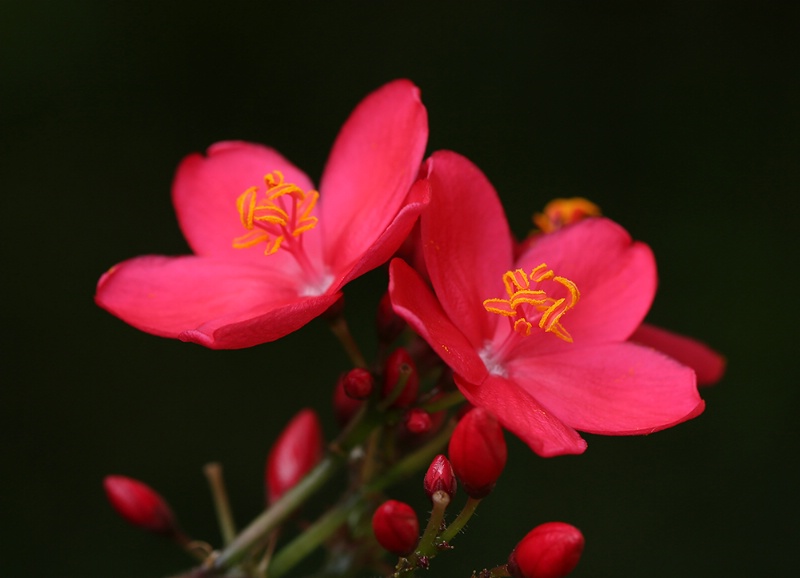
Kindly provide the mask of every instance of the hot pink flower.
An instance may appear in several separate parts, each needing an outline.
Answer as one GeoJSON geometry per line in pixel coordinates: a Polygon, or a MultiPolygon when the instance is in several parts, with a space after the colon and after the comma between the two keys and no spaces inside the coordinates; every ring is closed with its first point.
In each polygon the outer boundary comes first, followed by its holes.
{"type": "Polygon", "coordinates": [[[427,116],[417,88],[406,80],[391,82],[366,97],[356,108],[339,132],[316,193],[308,177],[272,148],[244,142],[222,142],[210,147],[206,156],[192,154],[179,165],[173,186],[173,200],[181,229],[195,255],[178,257],[144,256],[128,260],[110,269],[99,281],[95,302],[131,325],[149,333],[194,342],[216,349],[242,348],[278,339],[320,315],[340,297],[340,289],[348,282],[386,261],[403,241],[429,198],[425,183],[414,184],[427,140],[427,116]]]}
{"type": "Polygon", "coordinates": [[[395,310],[424,338],[453,370],[456,383],[470,404],[485,408],[541,456],[583,453],[587,444],[575,430],[606,435],[646,434],[675,425],[701,413],[705,405],[698,395],[693,371],[659,352],[627,341],[647,313],[657,288],[654,256],[646,245],[632,241],[625,229],[605,218],[591,218],[543,237],[515,260],[514,242],[496,192],[483,174],[465,158],[447,151],[434,154],[423,168],[431,186],[431,204],[420,220],[423,253],[434,294],[414,270],[398,258],[391,263],[390,291],[395,310]]]}

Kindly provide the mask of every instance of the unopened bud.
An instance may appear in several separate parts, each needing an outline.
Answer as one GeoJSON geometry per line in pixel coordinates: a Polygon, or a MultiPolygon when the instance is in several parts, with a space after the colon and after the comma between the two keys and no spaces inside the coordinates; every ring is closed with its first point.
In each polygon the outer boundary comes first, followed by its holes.
{"type": "Polygon", "coordinates": [[[372,374],[365,369],[359,368],[354,368],[345,374],[342,379],[345,393],[350,397],[357,400],[362,400],[368,398],[372,392],[374,384],[374,380],[372,374]]]}
{"type": "Polygon", "coordinates": [[[343,374],[337,381],[334,391],[332,403],[335,416],[338,424],[342,427],[348,423],[365,402],[361,400],[355,399],[348,394],[345,389],[345,379],[348,374],[343,374]]]}
{"type": "Polygon", "coordinates": [[[401,383],[405,380],[404,385],[392,404],[393,407],[407,407],[413,404],[416,399],[419,389],[419,379],[415,364],[407,350],[403,348],[398,348],[392,352],[386,362],[383,392],[384,397],[388,397],[394,393],[396,387],[401,387],[401,383]]]}
{"type": "Polygon", "coordinates": [[[457,425],[449,441],[448,454],[454,470],[466,493],[471,497],[477,499],[483,498],[491,492],[504,468],[507,460],[507,448],[501,426],[489,412],[482,408],[473,408],[463,416],[457,425]]]}
{"type": "Polygon", "coordinates": [[[376,317],[377,331],[380,341],[387,344],[393,342],[400,334],[406,326],[406,322],[396,314],[392,306],[389,292],[387,291],[383,296],[379,303],[376,317]]]}
{"type": "Polygon", "coordinates": [[[411,553],[416,546],[419,538],[419,523],[416,513],[408,504],[394,500],[388,500],[378,507],[372,518],[372,526],[376,538],[383,548],[399,556],[405,556],[411,553]]]}
{"type": "Polygon", "coordinates": [[[440,454],[434,458],[425,476],[423,485],[426,493],[429,498],[433,499],[433,494],[438,491],[443,491],[452,499],[456,492],[457,488],[457,484],[453,469],[449,461],[444,455],[440,454]]]}
{"type": "Polygon", "coordinates": [[[321,459],[323,451],[323,440],[321,426],[316,413],[310,409],[302,409],[287,425],[273,446],[268,457],[265,474],[268,502],[273,503],[287,491],[296,485],[321,459]]]}
{"type": "Polygon", "coordinates": [[[577,565],[584,547],[585,540],[580,530],[569,524],[561,522],[549,522],[536,527],[520,541],[510,555],[507,568],[510,574],[515,578],[561,578],[568,575],[577,565]]]}
{"type": "Polygon", "coordinates": [[[431,415],[426,411],[420,408],[413,408],[406,413],[405,418],[405,426],[408,431],[413,434],[421,434],[426,433],[431,430],[433,423],[431,415]]]}
{"type": "Polygon", "coordinates": [[[112,475],[106,477],[103,483],[106,494],[112,506],[120,516],[133,525],[153,533],[172,536],[177,536],[179,532],[173,513],[163,498],[149,486],[137,480],[123,476],[112,475]]]}

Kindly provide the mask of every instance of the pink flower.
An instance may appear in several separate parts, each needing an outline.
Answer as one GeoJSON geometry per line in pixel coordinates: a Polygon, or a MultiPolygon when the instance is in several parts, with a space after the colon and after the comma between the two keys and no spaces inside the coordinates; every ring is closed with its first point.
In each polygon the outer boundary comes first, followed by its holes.
{"type": "Polygon", "coordinates": [[[221,142],[210,147],[206,156],[192,154],[180,164],[173,185],[173,200],[180,225],[194,256],[141,256],[111,268],[98,282],[96,303],[136,328],[156,335],[194,342],[215,349],[241,348],[272,341],[298,329],[322,313],[340,298],[343,285],[388,260],[406,237],[429,197],[425,183],[415,183],[427,140],[427,116],[415,85],[400,79],[386,85],[366,97],[346,121],[335,142],[323,174],[318,194],[307,176],[272,148],[244,142],[221,142]]]}
{"type": "Polygon", "coordinates": [[[541,456],[583,453],[587,444],[575,430],[606,435],[646,434],[672,426],[700,414],[705,406],[697,391],[694,371],[659,352],[627,341],[647,313],[657,288],[654,256],[646,245],[632,241],[626,231],[609,219],[591,218],[542,237],[515,260],[514,242],[496,192],[483,174],[465,158],[447,151],[435,153],[423,168],[431,187],[431,204],[420,220],[422,245],[433,294],[421,277],[402,260],[393,260],[390,270],[390,291],[395,310],[420,334],[453,370],[457,386],[471,404],[486,409],[541,456]]]}

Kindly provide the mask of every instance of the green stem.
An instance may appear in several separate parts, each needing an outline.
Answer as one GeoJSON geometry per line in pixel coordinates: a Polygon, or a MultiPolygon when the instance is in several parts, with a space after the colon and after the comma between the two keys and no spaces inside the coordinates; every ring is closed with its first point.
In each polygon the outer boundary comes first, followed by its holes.
{"type": "Polygon", "coordinates": [[[451,420],[433,439],[399,462],[389,471],[374,481],[362,487],[344,502],[327,513],[293,541],[282,548],[275,556],[268,570],[268,578],[277,578],[290,570],[308,554],[330,537],[348,518],[355,509],[362,506],[364,497],[377,492],[406,477],[411,473],[425,467],[446,443],[455,425],[451,420]]]}
{"type": "Polygon", "coordinates": [[[309,474],[258,517],[233,540],[219,555],[214,562],[215,568],[229,568],[236,563],[247,553],[250,548],[280,524],[333,476],[345,462],[345,456],[327,455],[309,474]]]}
{"type": "Polygon", "coordinates": [[[330,510],[291,542],[281,549],[273,559],[266,574],[267,578],[278,578],[290,570],[301,561],[319,545],[332,535],[348,518],[360,501],[360,494],[354,494],[345,503],[330,510]]]}
{"type": "Polygon", "coordinates": [[[437,545],[439,542],[437,538],[441,528],[444,517],[445,511],[451,500],[450,496],[442,490],[437,490],[431,497],[433,508],[425,530],[414,553],[409,557],[407,563],[399,573],[402,574],[413,571],[418,566],[421,559],[426,559],[436,555],[438,550],[437,545]]]}
{"type": "Polygon", "coordinates": [[[450,419],[432,439],[412,453],[406,456],[396,464],[386,473],[366,487],[364,491],[377,492],[407,477],[413,473],[429,466],[431,461],[444,447],[448,441],[455,426],[455,421],[450,419]]]}
{"type": "Polygon", "coordinates": [[[460,391],[455,391],[437,398],[433,401],[421,405],[420,408],[430,413],[435,413],[447,409],[466,400],[460,391]]]}
{"type": "Polygon", "coordinates": [[[343,315],[339,315],[334,319],[330,320],[329,325],[332,331],[342,345],[355,367],[367,369],[367,363],[350,331],[346,321],[343,315]]]}
{"type": "Polygon", "coordinates": [[[224,545],[228,545],[233,541],[236,535],[236,528],[224,482],[221,463],[213,462],[204,466],[203,471],[209,483],[224,545]]]}
{"type": "Polygon", "coordinates": [[[464,507],[454,521],[449,525],[441,537],[442,541],[449,543],[463,528],[474,513],[481,501],[481,500],[470,497],[464,507]]]}

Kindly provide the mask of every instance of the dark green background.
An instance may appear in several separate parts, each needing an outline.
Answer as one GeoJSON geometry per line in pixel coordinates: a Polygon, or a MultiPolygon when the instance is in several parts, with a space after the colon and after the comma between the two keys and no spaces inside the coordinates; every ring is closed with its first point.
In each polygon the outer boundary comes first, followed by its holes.
{"type": "MultiPolygon", "coordinates": [[[[190,533],[219,543],[201,468],[209,460],[223,460],[237,515],[243,523],[257,512],[263,498],[262,467],[271,442],[295,410],[311,404],[324,416],[327,435],[334,434],[329,408],[331,383],[348,362],[322,323],[315,323],[277,343],[245,351],[219,352],[141,334],[93,305],[95,281],[111,264],[142,253],[186,253],[168,196],[173,172],[182,156],[222,139],[246,139],[274,145],[317,180],[340,123],[365,94],[392,78],[407,77],[419,85],[430,116],[430,150],[453,148],[475,161],[496,185],[517,234],[527,232],[531,214],[554,196],[586,195],[656,251],[661,281],[651,321],[705,340],[729,357],[729,371],[721,385],[702,391],[709,407],[702,417],[672,430],[641,438],[591,438],[585,456],[541,460],[514,442],[507,472],[449,555],[437,560],[428,576],[468,576],[472,569],[500,563],[517,540],[537,523],[559,518],[582,527],[588,543],[575,577],[786,576],[795,567],[798,538],[797,415],[797,219],[800,13],[796,3],[742,2],[617,3],[567,1],[542,4],[413,2],[218,4],[209,10],[197,2],[116,2],[86,1],[5,3],[0,20],[0,82],[3,292],[2,444],[0,574],[4,576],[157,577],[188,565],[181,553],[117,520],[104,498],[100,480],[109,472],[145,479],[167,497],[190,533]]],[[[386,277],[379,272],[354,284],[347,293],[357,335],[370,349],[371,313],[386,277]]],[[[400,490],[423,514],[427,506],[415,480],[400,490]]]]}

